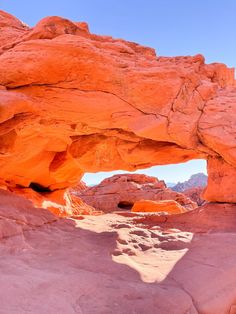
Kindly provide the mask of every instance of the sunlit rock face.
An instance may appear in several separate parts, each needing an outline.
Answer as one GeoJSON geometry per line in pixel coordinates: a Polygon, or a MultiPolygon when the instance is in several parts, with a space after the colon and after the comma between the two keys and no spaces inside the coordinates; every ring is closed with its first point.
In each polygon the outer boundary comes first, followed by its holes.
{"type": "MultiPolygon", "coordinates": [[[[95,186],[82,189],[74,189],[74,194],[83,200],[87,204],[95,208],[104,212],[111,212],[125,210],[130,210],[138,201],[145,200],[159,201],[168,200],[176,201],[173,207],[177,212],[183,212],[191,210],[197,207],[197,203],[193,202],[190,198],[182,194],[167,188],[164,181],[161,181],[154,177],[152,177],[142,174],[122,174],[120,175],[115,175],[104,180],[99,184],[95,186]]],[[[158,208],[163,211],[169,206],[152,206],[156,213],[158,208]]],[[[149,202],[145,207],[150,207],[150,212],[152,202],[149,202]]],[[[168,203],[170,208],[174,203],[168,203]]],[[[137,208],[142,208],[139,205],[137,208]]],[[[171,207],[168,211],[171,212],[171,207]]]]}
{"type": "Polygon", "coordinates": [[[109,171],[117,169],[132,170],[158,165],[183,162],[192,159],[203,158],[209,160],[208,166],[209,180],[205,198],[211,201],[236,202],[236,187],[232,183],[235,175],[236,155],[235,125],[236,115],[236,90],[233,70],[222,64],[205,64],[203,56],[199,55],[191,57],[158,57],[153,49],[119,39],[90,34],[86,23],[75,23],[59,17],[49,17],[42,20],[33,28],[28,27],[14,17],[1,11],[0,16],[1,33],[0,50],[0,177],[3,185],[28,187],[36,186],[43,190],[51,191],[74,185],[85,172],[109,171]]]}
{"type": "Polygon", "coordinates": [[[141,200],[136,202],[135,202],[131,210],[133,212],[140,212],[159,213],[163,213],[172,215],[175,214],[181,214],[187,211],[184,207],[183,207],[177,202],[173,200],[152,201],[148,200],[141,200]]]}

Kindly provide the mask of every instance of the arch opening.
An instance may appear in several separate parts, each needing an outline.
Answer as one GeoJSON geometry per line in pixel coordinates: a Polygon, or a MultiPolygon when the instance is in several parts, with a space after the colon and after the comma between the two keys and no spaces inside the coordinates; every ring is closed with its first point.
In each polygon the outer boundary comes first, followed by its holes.
{"type": "Polygon", "coordinates": [[[76,193],[82,200],[95,208],[103,211],[107,213],[119,211],[129,211],[136,206],[136,202],[150,201],[147,206],[153,207],[155,202],[164,201],[172,201],[172,203],[168,203],[167,207],[180,205],[181,209],[188,211],[194,209],[204,203],[204,201],[201,195],[207,183],[206,166],[205,160],[195,160],[184,163],[159,166],[138,170],[134,172],[120,171],[93,173],[86,173],[82,179],[87,186],[76,193]],[[190,190],[185,195],[185,190],[190,190]],[[174,205],[173,201],[177,202],[174,205]]]}
{"type": "Polygon", "coordinates": [[[202,159],[197,160],[195,159],[190,161],[174,164],[155,166],[130,172],[121,170],[109,171],[102,171],[94,173],[89,172],[85,173],[82,179],[87,186],[93,186],[98,185],[101,181],[114,175],[123,174],[144,174],[148,176],[154,176],[160,180],[164,180],[168,187],[172,187],[181,182],[187,181],[192,175],[199,173],[203,173],[207,176],[207,167],[206,160],[202,159]]]}

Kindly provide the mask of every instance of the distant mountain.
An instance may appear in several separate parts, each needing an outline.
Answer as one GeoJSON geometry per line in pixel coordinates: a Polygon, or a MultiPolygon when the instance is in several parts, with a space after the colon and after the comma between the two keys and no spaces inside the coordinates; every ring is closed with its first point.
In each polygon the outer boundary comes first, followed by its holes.
{"type": "Polygon", "coordinates": [[[171,188],[173,190],[178,192],[182,192],[190,188],[197,187],[203,187],[207,185],[207,175],[206,175],[203,173],[198,173],[193,175],[192,175],[189,180],[188,180],[184,182],[179,182],[171,188]]]}

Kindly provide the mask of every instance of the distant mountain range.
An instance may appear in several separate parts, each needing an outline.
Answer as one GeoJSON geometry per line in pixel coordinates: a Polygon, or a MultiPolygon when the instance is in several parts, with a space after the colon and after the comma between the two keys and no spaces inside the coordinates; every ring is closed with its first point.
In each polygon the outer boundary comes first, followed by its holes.
{"type": "Polygon", "coordinates": [[[173,184],[172,183],[167,183],[167,186],[171,188],[173,190],[177,192],[182,192],[190,188],[197,187],[203,187],[207,185],[207,175],[206,175],[203,173],[198,173],[191,176],[190,179],[184,182],[179,182],[176,184],[172,185],[173,184]]]}

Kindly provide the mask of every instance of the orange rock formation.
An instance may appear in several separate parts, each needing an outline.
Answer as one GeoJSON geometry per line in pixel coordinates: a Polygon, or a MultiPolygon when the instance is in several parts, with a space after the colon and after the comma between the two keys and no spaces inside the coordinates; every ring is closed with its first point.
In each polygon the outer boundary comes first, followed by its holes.
{"type": "Polygon", "coordinates": [[[187,211],[192,210],[197,207],[197,204],[188,197],[181,193],[176,192],[166,187],[164,181],[160,181],[156,178],[142,174],[122,174],[118,175],[115,175],[104,180],[99,184],[95,186],[76,190],[72,193],[79,197],[87,204],[106,213],[121,210],[130,210],[135,202],[142,200],[151,200],[155,201],[166,200],[173,200],[183,206],[187,211]]]}
{"type": "MultiPolygon", "coordinates": [[[[53,192],[47,193],[38,193],[31,189],[25,188],[11,188],[10,190],[16,194],[24,197],[29,200],[33,203],[35,207],[47,209],[57,216],[62,217],[76,217],[79,215],[97,215],[101,213],[91,206],[85,203],[82,199],[78,197],[70,191],[58,190],[53,192]]],[[[80,188],[78,185],[78,189],[80,188]]]]}
{"type": "Polygon", "coordinates": [[[142,200],[135,202],[131,210],[133,212],[164,212],[168,214],[180,214],[186,212],[186,209],[183,207],[177,202],[173,200],[154,201],[148,200],[142,200]]]}
{"type": "Polygon", "coordinates": [[[93,172],[120,169],[132,170],[163,164],[178,163],[197,158],[207,159],[209,178],[205,196],[208,201],[236,202],[236,187],[233,183],[236,172],[236,142],[235,138],[236,100],[236,90],[233,70],[222,64],[205,64],[203,56],[199,55],[191,57],[158,57],[153,49],[119,39],[90,34],[85,23],[75,23],[59,17],[48,17],[40,21],[34,28],[30,28],[12,16],[0,11],[0,113],[0,177],[3,185],[29,187],[41,191],[51,191],[68,187],[76,183],[85,171],[93,172]]]}

